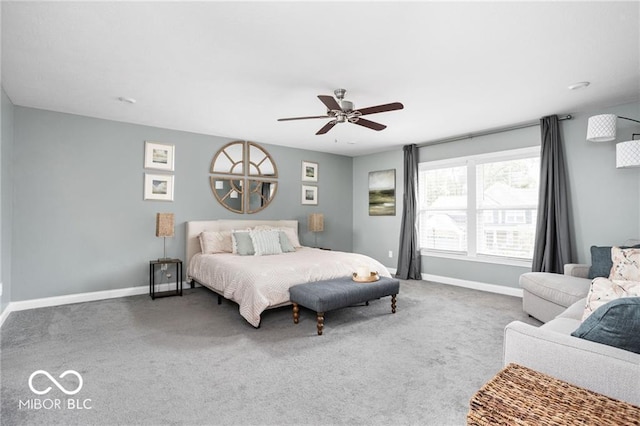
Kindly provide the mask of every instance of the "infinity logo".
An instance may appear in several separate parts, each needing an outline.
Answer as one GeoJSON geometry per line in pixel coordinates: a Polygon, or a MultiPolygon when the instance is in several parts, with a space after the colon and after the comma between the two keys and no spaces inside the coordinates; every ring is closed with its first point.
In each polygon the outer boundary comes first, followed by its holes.
{"type": "Polygon", "coordinates": [[[74,375],[78,378],[79,382],[77,389],[70,391],[66,390],[60,383],[45,370],[38,370],[33,372],[29,378],[28,384],[32,392],[38,395],[43,395],[48,393],[52,389],[51,385],[42,391],[36,390],[33,386],[33,379],[36,375],[41,374],[45,375],[55,386],[67,395],[74,395],[78,393],[81,389],[83,385],[83,380],[80,374],[73,370],[68,370],[62,373],[59,377],[61,379],[70,374],[74,375]]]}

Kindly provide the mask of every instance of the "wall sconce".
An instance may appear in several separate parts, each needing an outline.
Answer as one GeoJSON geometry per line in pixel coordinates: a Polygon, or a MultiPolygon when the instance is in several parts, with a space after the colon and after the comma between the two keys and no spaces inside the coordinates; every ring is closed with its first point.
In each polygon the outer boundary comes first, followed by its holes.
{"type": "MultiPolygon", "coordinates": [[[[594,142],[606,142],[615,140],[617,132],[616,119],[618,118],[640,123],[640,121],[625,117],[620,117],[613,114],[603,114],[590,117],[588,121],[587,140],[594,142]]],[[[623,168],[640,167],[640,141],[634,140],[635,136],[640,136],[640,134],[632,134],[632,140],[616,144],[616,168],[623,168]]]]}
{"type": "Polygon", "coordinates": [[[640,134],[632,134],[632,140],[616,144],[616,168],[627,168],[640,167],[640,140],[635,140],[634,136],[640,136],[640,134]]]}
{"type": "Polygon", "coordinates": [[[163,237],[164,247],[164,257],[157,260],[164,260],[168,259],[166,255],[166,237],[174,237],[174,213],[157,213],[156,218],[156,237],[163,237]]]}
{"type": "Polygon", "coordinates": [[[317,247],[317,233],[323,232],[324,228],[324,217],[322,213],[313,213],[308,216],[308,230],[314,233],[314,246],[317,247]]]}
{"type": "Polygon", "coordinates": [[[601,114],[589,118],[588,123],[587,135],[586,140],[594,142],[606,142],[616,140],[616,133],[617,129],[616,124],[616,119],[618,118],[640,123],[638,120],[617,116],[614,114],[601,114]]]}

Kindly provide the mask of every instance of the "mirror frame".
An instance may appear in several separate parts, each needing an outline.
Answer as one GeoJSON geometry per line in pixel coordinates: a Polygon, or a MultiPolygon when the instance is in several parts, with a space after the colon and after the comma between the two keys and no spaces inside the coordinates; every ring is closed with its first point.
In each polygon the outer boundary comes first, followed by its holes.
{"type": "MultiPolygon", "coordinates": [[[[216,200],[224,207],[230,211],[241,214],[245,213],[250,214],[256,213],[265,209],[276,197],[278,185],[278,173],[276,164],[269,152],[257,143],[245,141],[233,141],[223,146],[217,151],[212,160],[210,166],[210,187],[216,200]],[[251,184],[256,182],[261,183],[270,183],[274,184],[273,194],[265,204],[256,209],[251,209],[251,195],[255,194],[251,192],[251,184]],[[215,171],[216,161],[222,156],[226,156],[225,161],[232,163],[229,172],[225,172],[215,171]],[[241,198],[241,204],[240,209],[236,209],[225,202],[231,195],[232,190],[238,192],[241,198]],[[241,145],[242,161],[234,161],[227,149],[237,145],[241,145]],[[225,193],[219,194],[215,187],[215,182],[222,180],[229,181],[231,189],[225,193]],[[261,155],[252,162],[251,155],[252,148],[259,150],[261,155]],[[270,165],[273,169],[273,174],[263,174],[262,170],[270,165]],[[235,173],[231,171],[239,164],[241,164],[242,173],[235,173]],[[233,181],[240,181],[242,187],[240,191],[234,187],[233,181]],[[258,171],[258,174],[252,172],[252,168],[258,171]]],[[[264,199],[261,193],[260,197],[264,199]]]]}

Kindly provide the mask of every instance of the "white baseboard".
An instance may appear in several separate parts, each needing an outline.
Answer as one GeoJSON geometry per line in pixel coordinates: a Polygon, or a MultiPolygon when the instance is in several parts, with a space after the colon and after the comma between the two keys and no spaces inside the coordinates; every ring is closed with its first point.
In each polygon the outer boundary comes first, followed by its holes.
{"type": "Polygon", "coordinates": [[[523,289],[486,283],[466,280],[429,274],[422,273],[422,279],[424,280],[473,289],[488,292],[523,298],[523,289]]]}
{"type": "MultiPolygon", "coordinates": [[[[46,307],[94,301],[145,294],[149,294],[149,285],[118,289],[101,291],[73,294],[68,295],[18,301],[9,303],[4,311],[0,315],[0,328],[11,312],[46,307]]],[[[175,282],[156,285],[156,292],[175,290],[176,286],[175,282]]],[[[187,285],[186,280],[183,284],[184,289],[187,285]]]]}

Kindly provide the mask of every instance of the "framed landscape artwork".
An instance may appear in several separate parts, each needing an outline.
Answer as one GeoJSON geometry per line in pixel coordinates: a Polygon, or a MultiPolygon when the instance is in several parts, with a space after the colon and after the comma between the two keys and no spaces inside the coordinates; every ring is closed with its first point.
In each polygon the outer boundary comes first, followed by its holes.
{"type": "Polygon", "coordinates": [[[173,201],[174,193],[174,175],[150,174],[145,173],[144,182],[144,200],[173,201]]]}
{"type": "Polygon", "coordinates": [[[318,182],[318,163],[311,162],[307,161],[302,161],[302,181],[313,182],[318,182]]]}
{"type": "Polygon", "coordinates": [[[395,216],[396,205],[395,198],[395,168],[388,170],[369,172],[369,216],[395,216]]]}
{"type": "Polygon", "coordinates": [[[302,205],[318,205],[318,186],[302,185],[302,197],[301,201],[302,205]]]}
{"type": "Polygon", "coordinates": [[[174,145],[164,144],[155,142],[145,141],[145,158],[144,167],[150,169],[155,169],[169,171],[174,171],[174,153],[175,149],[174,145]]]}

